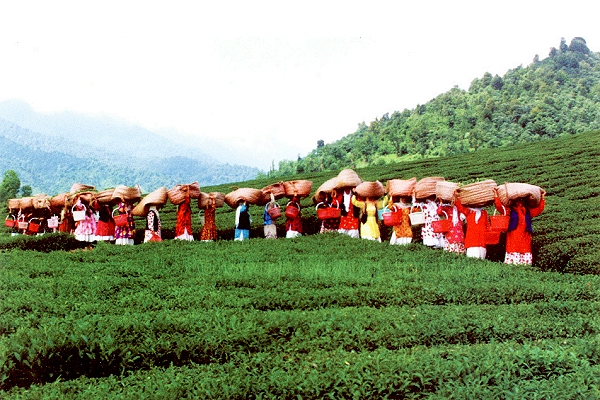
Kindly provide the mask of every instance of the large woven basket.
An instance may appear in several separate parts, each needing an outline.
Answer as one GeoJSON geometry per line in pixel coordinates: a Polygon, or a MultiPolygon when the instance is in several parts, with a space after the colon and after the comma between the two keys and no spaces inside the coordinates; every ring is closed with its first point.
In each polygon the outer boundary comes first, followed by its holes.
{"type": "Polygon", "coordinates": [[[19,207],[17,208],[24,209],[32,208],[34,207],[33,200],[35,198],[31,197],[25,197],[19,199],[19,207]]]}
{"type": "Polygon", "coordinates": [[[67,200],[69,196],[69,193],[63,193],[53,196],[50,200],[50,204],[51,208],[55,210],[59,210],[65,207],[67,200]]]}
{"type": "Polygon", "coordinates": [[[276,200],[285,197],[286,194],[284,184],[283,182],[279,182],[267,186],[262,189],[263,193],[266,195],[267,201],[267,202],[270,201],[270,194],[274,194],[273,195],[276,200]]]}
{"type": "Polygon", "coordinates": [[[441,200],[450,202],[454,200],[455,192],[459,187],[458,183],[447,181],[438,181],[436,184],[436,197],[441,200]]]}
{"type": "Polygon", "coordinates": [[[332,193],[335,189],[336,190],[339,179],[337,176],[326,181],[321,185],[317,189],[313,198],[313,202],[321,202],[325,200],[327,195],[332,193]]]}
{"type": "Polygon", "coordinates": [[[111,189],[106,189],[95,194],[95,198],[99,203],[106,204],[110,204],[113,200],[113,195],[115,188],[109,188],[111,189]]]}
{"type": "Polygon", "coordinates": [[[73,184],[70,190],[70,193],[73,194],[80,192],[84,192],[93,191],[95,190],[95,187],[91,185],[87,185],[79,183],[74,183],[76,184],[73,184]]]}
{"type": "Polygon", "coordinates": [[[16,210],[20,208],[20,199],[8,199],[8,208],[12,210],[16,210]]]}
{"type": "Polygon", "coordinates": [[[198,182],[194,182],[190,184],[179,184],[174,187],[167,192],[168,198],[174,205],[178,205],[184,202],[187,196],[191,199],[199,199],[201,191],[198,182]]]}
{"type": "Polygon", "coordinates": [[[437,182],[445,180],[443,177],[425,177],[416,182],[414,190],[415,197],[418,199],[424,199],[436,195],[436,188],[437,182]]]}
{"type": "Polygon", "coordinates": [[[213,192],[207,193],[201,192],[200,196],[198,200],[198,204],[199,208],[203,209],[204,208],[208,205],[208,201],[212,198],[214,201],[215,207],[223,207],[225,199],[225,194],[220,192],[213,192]]]}
{"type": "Polygon", "coordinates": [[[295,196],[300,197],[305,197],[309,196],[312,188],[312,181],[306,180],[296,180],[294,181],[287,181],[283,183],[285,191],[285,197],[291,198],[295,196]]]}
{"type": "Polygon", "coordinates": [[[160,187],[147,195],[136,205],[132,211],[133,216],[143,216],[147,215],[150,206],[152,205],[161,207],[165,205],[168,199],[166,187],[160,187]]]}
{"type": "Polygon", "coordinates": [[[484,207],[491,204],[494,200],[495,195],[493,190],[496,186],[495,180],[485,180],[469,184],[462,186],[457,189],[457,195],[463,205],[471,207],[484,207]]]}
{"type": "Polygon", "coordinates": [[[385,189],[382,183],[378,181],[370,182],[372,181],[361,182],[355,189],[355,192],[358,196],[366,198],[366,197],[377,198],[382,197],[385,193],[385,189]]]}
{"type": "Polygon", "coordinates": [[[37,209],[45,209],[50,207],[50,198],[45,194],[38,194],[34,196],[33,201],[33,207],[37,209]]]}
{"type": "Polygon", "coordinates": [[[362,179],[359,176],[354,170],[350,169],[344,169],[338,174],[336,184],[336,189],[340,188],[349,187],[355,187],[362,183],[362,179]]]}
{"type": "Polygon", "coordinates": [[[250,204],[261,204],[262,202],[263,194],[262,190],[250,188],[239,188],[224,196],[224,202],[232,208],[237,208],[239,200],[243,200],[250,204]]]}
{"type": "Polygon", "coordinates": [[[120,185],[115,188],[113,192],[112,199],[116,199],[120,198],[126,201],[133,202],[140,200],[142,195],[141,192],[141,188],[137,185],[133,187],[129,187],[124,185],[120,185]]]}
{"type": "Polygon", "coordinates": [[[416,176],[407,180],[397,179],[391,179],[387,181],[387,191],[390,196],[412,196],[415,185],[417,181],[416,176]]]}
{"type": "Polygon", "coordinates": [[[507,206],[511,206],[514,201],[518,199],[523,199],[525,203],[524,205],[531,208],[539,206],[542,196],[542,189],[539,187],[534,185],[523,183],[505,183],[502,185],[498,186],[498,196],[503,205],[507,206]]]}

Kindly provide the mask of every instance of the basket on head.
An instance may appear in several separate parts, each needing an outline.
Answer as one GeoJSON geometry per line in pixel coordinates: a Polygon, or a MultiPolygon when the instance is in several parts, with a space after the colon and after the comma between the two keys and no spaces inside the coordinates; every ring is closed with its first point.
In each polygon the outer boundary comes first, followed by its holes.
{"type": "Polygon", "coordinates": [[[113,200],[113,195],[115,188],[109,188],[111,189],[106,189],[95,194],[95,198],[99,203],[104,204],[110,204],[113,200]]]}
{"type": "Polygon", "coordinates": [[[470,207],[484,207],[493,203],[495,195],[493,190],[496,186],[495,181],[490,179],[465,185],[458,188],[457,191],[457,195],[463,205],[470,207]]]}
{"type": "Polygon", "coordinates": [[[141,190],[138,184],[134,187],[130,187],[123,185],[118,185],[114,190],[112,195],[112,199],[121,199],[125,201],[132,202],[137,201],[141,199],[141,190]]]}
{"type": "Polygon", "coordinates": [[[215,207],[223,207],[225,200],[225,194],[220,192],[211,192],[209,193],[201,192],[200,196],[198,200],[198,204],[199,208],[203,209],[208,205],[209,199],[213,198],[215,207]]]}
{"type": "Polygon", "coordinates": [[[332,193],[336,189],[339,179],[337,176],[326,181],[317,189],[313,198],[313,202],[319,203],[325,201],[327,195],[332,193]]]}
{"type": "Polygon", "coordinates": [[[80,192],[83,192],[94,191],[96,187],[79,183],[74,183],[76,184],[73,184],[70,190],[70,193],[73,194],[80,192]]]}
{"type": "Polygon", "coordinates": [[[387,185],[387,191],[390,196],[412,196],[414,189],[415,185],[417,181],[416,176],[407,180],[397,179],[392,179],[388,180],[387,185]]]}
{"type": "Polygon", "coordinates": [[[354,170],[350,169],[344,169],[338,174],[336,184],[336,189],[346,187],[355,187],[362,183],[362,179],[359,176],[354,170]]]}
{"type": "Polygon", "coordinates": [[[167,192],[168,199],[175,205],[182,204],[186,198],[194,199],[198,199],[200,196],[200,188],[198,182],[194,182],[190,184],[179,184],[174,187],[167,192]]]}
{"type": "Polygon", "coordinates": [[[12,210],[16,210],[20,208],[20,199],[8,199],[8,208],[12,210]]]}
{"type": "Polygon", "coordinates": [[[19,199],[19,207],[17,208],[24,209],[32,208],[34,207],[33,200],[35,198],[31,197],[25,197],[19,199]]]}
{"type": "Polygon", "coordinates": [[[132,211],[132,215],[140,217],[148,214],[149,208],[151,206],[157,206],[161,207],[165,205],[167,201],[167,191],[166,187],[160,187],[147,195],[134,207],[132,211]]]}
{"type": "Polygon", "coordinates": [[[444,201],[450,202],[454,200],[455,190],[459,188],[459,184],[454,182],[446,181],[438,181],[436,184],[436,197],[444,201]]]}
{"type": "Polygon", "coordinates": [[[368,181],[360,183],[355,189],[355,192],[358,196],[367,198],[365,197],[377,198],[382,197],[385,193],[385,189],[382,183],[378,181],[371,182],[373,181],[368,181]]]}
{"type": "Polygon", "coordinates": [[[45,194],[38,194],[34,196],[33,201],[33,207],[37,209],[45,209],[50,207],[50,198],[45,194]]]}
{"type": "Polygon", "coordinates": [[[285,196],[289,198],[293,198],[294,196],[301,197],[305,197],[309,196],[312,188],[312,181],[306,180],[297,180],[293,181],[287,181],[283,183],[285,191],[285,196]]]}
{"type": "Polygon", "coordinates": [[[246,188],[239,188],[224,196],[224,202],[232,208],[237,208],[239,200],[243,200],[250,204],[261,204],[263,193],[260,189],[246,188]]]}
{"type": "Polygon", "coordinates": [[[267,186],[262,189],[263,194],[267,197],[267,202],[270,201],[270,194],[274,194],[273,195],[276,200],[285,197],[286,194],[284,184],[283,182],[279,182],[267,186]]]}
{"type": "Polygon", "coordinates": [[[436,186],[438,181],[444,181],[444,177],[425,177],[416,182],[414,190],[415,198],[420,199],[425,199],[431,196],[436,195],[436,186]]]}
{"type": "Polygon", "coordinates": [[[58,194],[54,196],[50,199],[50,204],[51,208],[57,210],[61,209],[65,207],[69,196],[69,193],[65,192],[65,193],[58,194]]]}
{"type": "Polygon", "coordinates": [[[524,199],[524,205],[531,208],[539,206],[542,196],[542,189],[539,187],[534,185],[523,183],[505,183],[505,184],[498,186],[498,196],[503,205],[507,206],[511,206],[514,201],[518,199],[524,199]]]}

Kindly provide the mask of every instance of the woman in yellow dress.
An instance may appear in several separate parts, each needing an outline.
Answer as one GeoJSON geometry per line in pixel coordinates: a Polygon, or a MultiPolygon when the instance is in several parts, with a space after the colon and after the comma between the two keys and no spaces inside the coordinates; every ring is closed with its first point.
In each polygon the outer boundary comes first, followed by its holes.
{"type": "Polygon", "coordinates": [[[377,211],[383,207],[383,202],[371,197],[367,197],[365,201],[358,200],[354,194],[352,200],[352,204],[362,210],[360,233],[361,238],[373,240],[381,241],[379,226],[377,220],[377,211]]]}

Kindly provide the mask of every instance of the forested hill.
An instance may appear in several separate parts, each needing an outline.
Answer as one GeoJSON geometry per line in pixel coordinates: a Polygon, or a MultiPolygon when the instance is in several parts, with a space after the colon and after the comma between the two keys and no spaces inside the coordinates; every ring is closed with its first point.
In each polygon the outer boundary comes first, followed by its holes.
{"type": "Polygon", "coordinates": [[[179,183],[199,181],[201,186],[242,181],[255,178],[260,171],[256,168],[218,163],[213,160],[206,162],[184,155],[165,153],[163,157],[154,156],[147,158],[122,155],[123,150],[132,149],[133,154],[135,146],[144,147],[145,143],[137,142],[123,147],[120,152],[84,144],[54,136],[45,136],[0,118],[0,175],[9,170],[15,170],[23,185],[31,186],[34,193],[45,193],[51,195],[69,190],[73,183],[78,182],[93,185],[100,189],[114,187],[118,185],[131,185],[139,184],[144,191],[153,190],[161,186],[171,187],[179,183]]]}
{"type": "Polygon", "coordinates": [[[368,124],[360,123],[356,131],[333,143],[319,146],[304,158],[280,162],[279,169],[269,173],[273,176],[283,176],[300,172],[311,172],[352,168],[420,158],[441,156],[475,151],[482,148],[491,148],[590,131],[600,129],[600,53],[591,52],[583,38],[577,37],[568,45],[563,38],[558,48],[552,47],[547,58],[540,60],[537,54],[530,65],[509,70],[504,76],[487,74],[473,80],[468,91],[455,87],[424,104],[418,105],[413,109],[388,113],[368,124]]]}

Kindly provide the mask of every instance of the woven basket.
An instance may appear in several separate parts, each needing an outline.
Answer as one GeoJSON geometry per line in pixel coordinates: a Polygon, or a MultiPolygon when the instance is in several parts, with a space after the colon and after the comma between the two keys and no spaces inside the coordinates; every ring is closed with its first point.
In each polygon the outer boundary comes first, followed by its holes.
{"type": "Polygon", "coordinates": [[[534,185],[523,183],[505,183],[502,185],[498,186],[498,196],[503,205],[509,207],[516,199],[524,199],[525,204],[524,205],[531,208],[539,206],[542,196],[542,189],[539,187],[534,185]]]}
{"type": "Polygon", "coordinates": [[[385,189],[382,183],[378,181],[371,182],[367,181],[360,184],[355,188],[355,192],[358,196],[367,198],[365,197],[377,198],[382,197],[385,193],[385,189]]]}
{"type": "Polygon", "coordinates": [[[260,189],[246,188],[239,188],[224,196],[224,202],[232,208],[237,208],[239,200],[243,200],[250,204],[260,204],[262,201],[263,193],[260,189]]]}
{"type": "Polygon", "coordinates": [[[344,169],[337,175],[336,189],[340,188],[349,187],[356,187],[363,182],[359,176],[354,170],[350,169],[344,169]]]}
{"type": "Polygon", "coordinates": [[[166,187],[161,187],[145,196],[132,210],[132,214],[139,217],[147,215],[150,206],[154,205],[161,207],[165,205],[168,199],[166,187]]]}
{"type": "Polygon", "coordinates": [[[485,180],[483,181],[477,182],[465,185],[457,189],[457,195],[463,205],[471,207],[484,207],[493,203],[495,195],[493,190],[496,186],[495,180],[485,180]]]}
{"type": "Polygon", "coordinates": [[[20,208],[20,199],[8,199],[8,208],[12,210],[16,210],[20,208]]]}
{"type": "Polygon", "coordinates": [[[50,198],[45,194],[38,194],[34,196],[33,200],[33,204],[34,208],[39,209],[45,209],[50,207],[50,198]]]}
{"type": "Polygon", "coordinates": [[[387,191],[390,196],[412,196],[413,191],[417,181],[416,176],[412,178],[407,180],[397,179],[392,179],[388,180],[387,185],[387,191]]]}
{"type": "Polygon", "coordinates": [[[444,177],[426,177],[416,182],[414,190],[415,196],[418,199],[424,199],[436,195],[436,186],[438,181],[444,181],[444,177]]]}
{"type": "Polygon", "coordinates": [[[31,197],[27,197],[18,199],[19,201],[19,207],[17,208],[23,209],[32,208],[34,207],[33,200],[35,198],[31,197]]]}
{"type": "Polygon", "coordinates": [[[312,181],[306,180],[296,180],[294,181],[287,181],[283,183],[285,191],[285,197],[291,198],[295,196],[300,197],[309,197],[312,187],[312,181]]]}
{"type": "Polygon", "coordinates": [[[95,187],[94,186],[77,183],[76,183],[74,184],[73,184],[70,190],[70,193],[73,194],[80,192],[94,191],[95,189],[95,187]]]}
{"type": "Polygon", "coordinates": [[[326,181],[317,189],[313,198],[313,202],[319,203],[325,200],[327,195],[332,193],[335,189],[336,190],[339,179],[337,176],[326,181]]]}
{"type": "Polygon", "coordinates": [[[61,209],[65,207],[67,200],[69,196],[69,193],[62,193],[56,195],[50,199],[50,204],[51,208],[57,210],[57,209],[61,209]]]}
{"type": "Polygon", "coordinates": [[[459,184],[454,182],[446,181],[438,181],[436,184],[436,198],[446,201],[450,201],[449,202],[454,200],[455,190],[459,188],[459,184]]]}
{"type": "Polygon", "coordinates": [[[134,187],[130,187],[122,185],[118,185],[114,190],[112,195],[112,199],[119,199],[119,198],[123,200],[132,202],[137,201],[141,199],[141,190],[138,184],[134,187]]]}
{"type": "Polygon", "coordinates": [[[199,199],[201,192],[200,187],[198,182],[194,182],[190,184],[188,184],[188,187],[190,198],[195,199],[199,199]]]}
{"type": "Polygon", "coordinates": [[[113,200],[113,195],[115,188],[110,188],[112,189],[106,189],[95,194],[95,198],[99,203],[106,204],[110,204],[113,200]]]}
{"type": "Polygon", "coordinates": [[[283,182],[279,182],[267,186],[262,189],[263,193],[265,194],[268,199],[267,202],[270,201],[270,194],[274,194],[273,195],[276,200],[285,197],[286,194],[284,184],[283,182]]]}
{"type": "Polygon", "coordinates": [[[213,192],[207,193],[201,192],[200,196],[198,200],[198,204],[199,208],[203,209],[204,208],[208,205],[208,201],[211,197],[214,201],[215,205],[215,207],[220,208],[218,207],[223,207],[225,200],[225,194],[220,192],[213,192]]]}

